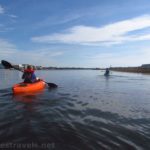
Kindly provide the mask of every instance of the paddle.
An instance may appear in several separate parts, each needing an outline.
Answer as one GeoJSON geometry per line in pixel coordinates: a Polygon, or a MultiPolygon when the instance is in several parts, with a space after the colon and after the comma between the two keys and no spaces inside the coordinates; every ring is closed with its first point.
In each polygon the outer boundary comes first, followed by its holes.
{"type": "Polygon", "coordinates": [[[3,61],[2,59],[1,64],[7,69],[13,68],[17,70],[22,71],[22,70],[14,66],[10,63],[4,60],[3,61]]]}
{"type": "MultiPolygon", "coordinates": [[[[22,70],[12,65],[11,63],[4,60],[2,60],[1,63],[6,69],[14,68],[14,69],[24,72],[22,70]]],[[[56,84],[52,83],[47,83],[49,82],[43,81],[51,88],[56,88],[58,86],[56,84]]]]}
{"type": "Polygon", "coordinates": [[[45,81],[44,82],[51,88],[57,88],[58,86],[57,85],[53,83],[49,83],[45,81]]]}

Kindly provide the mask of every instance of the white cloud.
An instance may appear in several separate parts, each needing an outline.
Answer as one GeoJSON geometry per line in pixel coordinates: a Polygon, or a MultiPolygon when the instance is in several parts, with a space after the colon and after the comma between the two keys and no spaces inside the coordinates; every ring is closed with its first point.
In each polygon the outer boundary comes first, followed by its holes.
{"type": "Polygon", "coordinates": [[[35,24],[34,28],[48,27],[52,25],[56,25],[63,24],[70,22],[74,20],[76,20],[84,16],[83,14],[69,14],[66,16],[51,16],[46,18],[45,20],[41,21],[40,22],[35,24]]]}
{"type": "Polygon", "coordinates": [[[4,8],[0,5],[0,14],[3,14],[5,12],[4,8]]]}
{"type": "Polygon", "coordinates": [[[18,16],[11,14],[7,15],[12,18],[17,18],[18,16]]]}
{"type": "Polygon", "coordinates": [[[6,32],[14,30],[14,28],[12,27],[5,27],[5,26],[0,24],[0,32],[6,32]]]}
{"type": "Polygon", "coordinates": [[[0,39],[0,53],[5,52],[3,53],[8,52],[15,51],[16,48],[15,45],[12,44],[6,40],[2,39],[0,39]]]}
{"type": "Polygon", "coordinates": [[[54,43],[58,42],[62,43],[66,43],[71,44],[69,43],[75,44],[94,45],[100,45],[105,44],[103,45],[109,44],[107,45],[117,44],[129,41],[149,40],[150,38],[150,34],[138,35],[132,33],[132,34],[129,35],[127,34],[133,31],[140,30],[147,28],[150,28],[150,15],[145,15],[143,16],[142,16],[114,23],[100,27],[80,26],[76,26],[71,28],[67,30],[63,33],[57,33],[49,35],[41,36],[37,37],[33,37],[31,40],[35,42],[47,43],[51,43],[54,42],[54,43]]]}
{"type": "MultiPolygon", "coordinates": [[[[119,66],[140,66],[141,64],[150,63],[150,47],[138,47],[138,50],[132,49],[130,47],[131,51],[131,52],[122,51],[118,52],[110,52],[104,53],[100,52],[96,54],[91,54],[91,52],[88,56],[82,55],[79,57],[82,58],[82,61],[78,60],[74,64],[71,60],[69,64],[66,64],[66,66],[77,66],[98,67],[110,67],[110,64],[112,67],[119,66]]],[[[15,64],[27,63],[35,65],[50,66],[58,66],[63,64],[58,61],[56,61],[58,57],[62,56],[63,58],[64,52],[59,50],[55,50],[51,48],[45,48],[33,50],[18,50],[15,45],[11,44],[8,40],[0,39],[0,60],[7,60],[15,64]]]]}
{"type": "Polygon", "coordinates": [[[150,59],[150,47],[142,47],[137,50],[130,53],[126,52],[121,52],[113,53],[115,52],[100,53],[96,55],[90,56],[85,56],[84,60],[85,59],[88,60],[88,64],[92,65],[90,66],[95,66],[95,67],[99,65],[99,67],[108,67],[112,66],[113,67],[134,66],[141,66],[143,64],[149,64],[150,62],[149,57],[150,59]]]}
{"type": "Polygon", "coordinates": [[[27,63],[35,65],[51,66],[56,65],[56,61],[55,63],[54,58],[59,57],[57,56],[63,55],[63,52],[58,50],[52,51],[51,49],[47,48],[33,50],[18,50],[15,45],[11,44],[9,41],[2,39],[0,39],[0,60],[7,60],[14,63],[19,64],[23,63],[27,63]]]}

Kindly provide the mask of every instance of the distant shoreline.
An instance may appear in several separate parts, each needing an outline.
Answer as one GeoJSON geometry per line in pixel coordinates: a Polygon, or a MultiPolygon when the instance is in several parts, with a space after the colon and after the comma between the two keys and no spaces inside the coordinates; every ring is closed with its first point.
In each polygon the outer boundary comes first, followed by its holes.
{"type": "Polygon", "coordinates": [[[114,71],[125,72],[138,73],[150,73],[150,68],[136,67],[111,67],[110,70],[114,71]]]}
{"type": "MultiPolygon", "coordinates": [[[[43,68],[39,69],[34,69],[37,70],[104,70],[106,69],[96,68],[43,68]]],[[[13,69],[8,69],[11,70],[16,70],[12,68],[13,69]]],[[[1,69],[6,69],[4,68],[0,68],[1,69]]]]}
{"type": "MultiPolygon", "coordinates": [[[[145,73],[150,74],[150,65],[141,65],[143,66],[133,67],[110,67],[109,69],[113,71],[125,72],[138,73],[145,73]]],[[[104,70],[107,68],[100,68],[96,67],[94,68],[78,67],[40,67],[39,69],[37,66],[35,70],[104,70]]],[[[0,65],[0,69],[5,69],[1,64],[0,65]]],[[[14,70],[13,68],[9,70],[14,70]]],[[[19,70],[19,67],[18,68],[19,70]]]]}

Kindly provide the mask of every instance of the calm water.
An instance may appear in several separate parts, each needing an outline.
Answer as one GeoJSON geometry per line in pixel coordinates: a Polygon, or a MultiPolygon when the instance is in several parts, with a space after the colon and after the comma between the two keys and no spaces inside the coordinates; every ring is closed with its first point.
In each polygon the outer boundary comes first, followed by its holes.
{"type": "Polygon", "coordinates": [[[59,70],[55,71],[38,71],[36,72],[38,76],[44,79],[48,82],[56,83],[59,87],[56,89],[50,89],[46,88],[45,90],[38,93],[23,95],[13,95],[11,89],[12,85],[21,81],[21,73],[17,71],[4,70],[0,70],[0,149],[4,149],[5,146],[10,149],[23,146],[29,146],[32,142],[32,149],[45,149],[68,150],[112,150],[128,150],[141,149],[150,150],[150,75],[126,73],[112,72],[111,76],[107,78],[103,76],[104,72],[95,70],[77,71],[76,70],[64,71],[59,70]]]}

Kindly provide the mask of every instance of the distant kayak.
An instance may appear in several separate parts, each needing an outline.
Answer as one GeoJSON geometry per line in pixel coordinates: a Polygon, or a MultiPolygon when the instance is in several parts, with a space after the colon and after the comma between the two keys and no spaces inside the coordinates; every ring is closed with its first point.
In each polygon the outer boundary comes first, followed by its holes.
{"type": "Polygon", "coordinates": [[[105,73],[104,76],[109,76],[110,74],[109,73],[105,73]]]}
{"type": "Polygon", "coordinates": [[[24,82],[16,84],[12,87],[12,90],[14,94],[25,93],[31,92],[35,92],[41,90],[45,88],[46,84],[43,80],[41,80],[41,79],[33,83],[24,83],[24,82]]]}
{"type": "Polygon", "coordinates": [[[104,76],[109,76],[109,74],[105,73],[104,76]]]}
{"type": "Polygon", "coordinates": [[[110,74],[110,72],[108,68],[107,68],[104,74],[104,76],[109,76],[110,74]]]}

